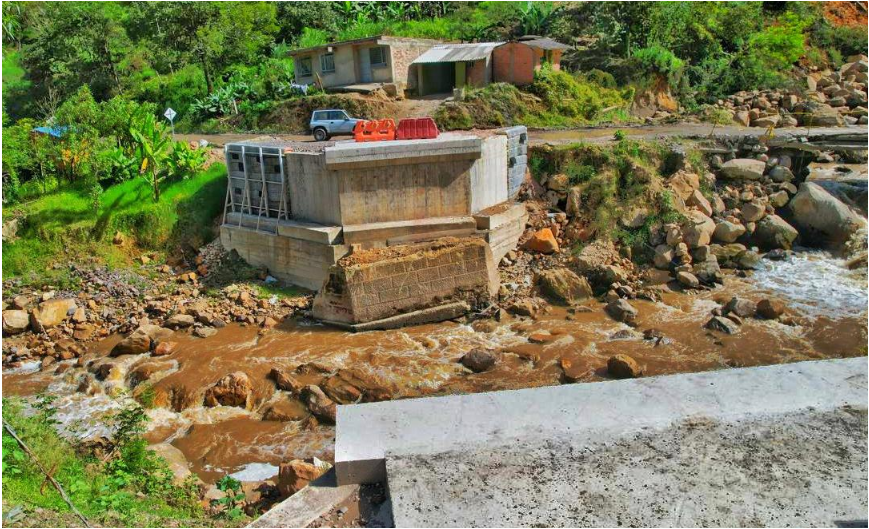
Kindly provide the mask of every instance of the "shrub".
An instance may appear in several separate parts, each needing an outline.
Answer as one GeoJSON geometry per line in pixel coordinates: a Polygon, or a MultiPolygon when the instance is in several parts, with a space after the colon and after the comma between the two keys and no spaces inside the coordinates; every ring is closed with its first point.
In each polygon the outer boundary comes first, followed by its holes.
{"type": "Polygon", "coordinates": [[[550,65],[545,65],[535,73],[534,81],[529,87],[530,92],[540,97],[549,111],[565,116],[590,120],[601,110],[607,107],[614,107],[626,105],[628,101],[621,92],[577,79],[565,72],[552,69],[550,65]]]}

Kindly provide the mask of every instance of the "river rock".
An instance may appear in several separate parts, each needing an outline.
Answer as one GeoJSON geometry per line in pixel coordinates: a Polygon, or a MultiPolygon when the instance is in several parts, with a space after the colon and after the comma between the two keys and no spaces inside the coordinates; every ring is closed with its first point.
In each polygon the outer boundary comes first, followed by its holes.
{"type": "Polygon", "coordinates": [[[541,289],[541,292],[554,302],[564,304],[573,304],[587,299],[593,296],[592,288],[584,277],[579,276],[569,269],[563,267],[542,271],[538,277],[538,283],[541,289]]]}
{"type": "Polygon", "coordinates": [[[275,382],[277,388],[284,391],[288,391],[294,394],[299,394],[303,387],[302,383],[291,375],[279,368],[273,368],[269,374],[269,378],[275,382]]]}
{"type": "Polygon", "coordinates": [[[2,311],[2,331],[4,335],[13,335],[21,333],[27,330],[30,325],[30,316],[26,310],[19,310],[11,309],[2,311]]]}
{"type": "Polygon", "coordinates": [[[143,354],[149,352],[151,348],[152,342],[151,338],[145,333],[137,330],[116,344],[110,352],[110,356],[115,357],[123,355],[128,355],[143,354]]]}
{"type": "Polygon", "coordinates": [[[304,387],[300,393],[301,400],[316,417],[320,419],[334,424],[336,417],[336,403],[327,397],[323,391],[317,386],[313,385],[309,385],[304,387]]]}
{"type": "Polygon", "coordinates": [[[711,218],[698,211],[688,211],[685,215],[686,219],[685,224],[682,230],[684,242],[692,249],[701,246],[710,244],[715,228],[715,223],[711,218]]]}
{"type": "Polygon", "coordinates": [[[743,204],[740,211],[743,221],[747,223],[750,222],[756,222],[763,218],[766,212],[765,205],[757,201],[751,201],[743,204]]]}
{"type": "Polygon", "coordinates": [[[171,341],[160,341],[156,346],[152,352],[152,356],[163,356],[171,354],[177,346],[177,342],[171,341]]]}
{"type": "Polygon", "coordinates": [[[752,235],[752,240],[760,247],[764,249],[790,249],[798,234],[797,230],[777,215],[768,215],[757,223],[755,231],[752,235]]]}
{"type": "Polygon", "coordinates": [[[638,314],[638,310],[624,299],[618,299],[618,300],[611,302],[606,305],[605,310],[611,317],[617,321],[627,323],[629,324],[634,322],[638,314]]]}
{"type": "Polygon", "coordinates": [[[524,247],[525,249],[541,253],[548,254],[556,252],[559,250],[559,245],[550,228],[543,228],[532,235],[532,237],[525,242],[524,247]]]}
{"type": "Polygon", "coordinates": [[[195,321],[194,316],[186,314],[176,314],[167,319],[164,324],[167,328],[175,330],[180,329],[186,328],[194,325],[195,321]]]}
{"type": "Polygon", "coordinates": [[[713,236],[716,241],[727,243],[733,243],[746,232],[745,227],[741,224],[724,220],[717,224],[713,233],[713,236]]]}
{"type": "Polygon", "coordinates": [[[738,330],[738,324],[727,318],[718,316],[714,316],[705,324],[705,328],[727,334],[735,334],[738,330]]]}
{"type": "Polygon", "coordinates": [[[474,349],[462,356],[460,363],[475,373],[483,372],[493,368],[497,360],[497,356],[493,352],[482,349],[474,349]]]}
{"type": "Polygon", "coordinates": [[[776,192],[769,195],[769,201],[772,206],[776,208],[780,208],[786,206],[790,198],[790,197],[786,191],[782,190],[776,192]]]}
{"type": "Polygon", "coordinates": [[[714,255],[709,255],[705,260],[695,263],[693,267],[693,273],[701,283],[708,285],[719,284],[723,284],[723,276],[719,265],[717,259],[714,255]]]}
{"type": "Polygon", "coordinates": [[[269,406],[263,414],[263,420],[268,421],[287,422],[303,420],[311,415],[302,403],[292,399],[281,399],[269,406]]]}
{"type": "Polygon", "coordinates": [[[676,275],[678,282],[687,288],[698,288],[700,283],[696,276],[688,272],[683,271],[679,271],[676,275]]]}
{"type": "Polygon", "coordinates": [[[784,304],[778,300],[768,299],[764,299],[757,303],[757,314],[766,319],[777,319],[784,313],[785,309],[784,304]]]}
{"type": "Polygon", "coordinates": [[[668,186],[682,201],[686,201],[691,197],[695,190],[699,189],[700,183],[700,178],[697,174],[684,171],[680,171],[669,178],[667,182],[668,186]]]}
{"type": "Polygon", "coordinates": [[[570,183],[570,179],[568,175],[559,173],[549,177],[546,184],[547,188],[558,193],[567,193],[570,183]]]}
{"type": "Polygon", "coordinates": [[[781,165],[777,165],[770,170],[768,175],[774,182],[781,183],[788,182],[792,181],[795,177],[792,171],[787,167],[781,165]]]}
{"type": "Polygon", "coordinates": [[[212,407],[220,405],[241,407],[247,409],[250,403],[249,403],[252,392],[252,386],[249,378],[247,374],[238,370],[225,376],[212,386],[206,390],[204,400],[204,405],[208,407],[212,407]]]}
{"type": "Polygon", "coordinates": [[[569,189],[566,202],[565,211],[568,216],[573,217],[579,216],[581,213],[581,188],[574,186],[569,189]]]}
{"type": "Polygon", "coordinates": [[[756,303],[750,300],[734,296],[730,300],[724,307],[725,313],[732,313],[743,318],[754,316],[757,310],[757,306],[756,303]]]}
{"type": "Polygon", "coordinates": [[[609,358],[607,365],[608,374],[614,378],[620,379],[631,378],[636,378],[642,375],[642,369],[632,357],[622,354],[618,354],[609,358]]]}
{"type": "Polygon", "coordinates": [[[75,300],[71,298],[63,299],[51,299],[40,303],[37,309],[33,309],[30,315],[30,324],[35,332],[44,332],[46,329],[54,327],[65,321],[69,315],[70,316],[74,313],[77,307],[75,300]]]}
{"type": "Polygon", "coordinates": [[[673,250],[671,247],[665,244],[656,246],[653,261],[655,268],[662,270],[668,270],[671,266],[674,257],[673,250]]]}
{"type": "Polygon", "coordinates": [[[763,175],[765,168],[765,163],[759,160],[743,158],[739,158],[726,161],[721,168],[721,175],[726,178],[736,180],[759,180],[763,175]]]}
{"type": "Polygon", "coordinates": [[[313,464],[305,461],[296,459],[289,462],[280,464],[279,468],[278,485],[277,485],[279,492],[282,496],[289,496],[296,493],[321,475],[321,470],[313,464]]]}
{"type": "Polygon", "coordinates": [[[342,378],[334,375],[329,377],[320,384],[320,387],[329,398],[338,404],[349,404],[358,402],[362,397],[362,391],[342,378]]]}
{"type": "Polygon", "coordinates": [[[696,207],[700,212],[710,218],[713,214],[713,209],[710,203],[702,194],[699,190],[694,190],[691,195],[686,201],[686,205],[696,207]]]}
{"type": "Polygon", "coordinates": [[[848,240],[851,235],[859,229],[866,226],[866,220],[853,211],[819,185],[811,182],[804,182],[800,185],[798,193],[791,199],[789,206],[793,219],[804,239],[816,244],[837,249],[848,240]]]}

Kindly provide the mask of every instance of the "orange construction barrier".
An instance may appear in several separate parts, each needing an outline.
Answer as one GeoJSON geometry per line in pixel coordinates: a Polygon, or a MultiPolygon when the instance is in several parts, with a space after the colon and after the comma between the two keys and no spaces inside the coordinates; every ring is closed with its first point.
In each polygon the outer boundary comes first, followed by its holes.
{"type": "Polygon", "coordinates": [[[409,118],[401,119],[398,126],[397,135],[397,139],[401,140],[424,139],[433,139],[438,137],[439,132],[436,124],[431,116],[422,118],[409,118]]]}
{"type": "Polygon", "coordinates": [[[395,122],[391,119],[385,119],[383,120],[378,120],[358,121],[354,127],[354,137],[356,142],[387,141],[395,140],[396,129],[395,122]]]}

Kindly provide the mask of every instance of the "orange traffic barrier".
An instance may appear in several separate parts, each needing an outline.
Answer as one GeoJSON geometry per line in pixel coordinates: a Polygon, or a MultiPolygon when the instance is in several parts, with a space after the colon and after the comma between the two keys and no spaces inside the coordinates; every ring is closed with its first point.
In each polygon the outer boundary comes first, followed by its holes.
{"type": "Polygon", "coordinates": [[[356,142],[389,141],[395,139],[396,129],[395,122],[391,119],[384,119],[382,120],[376,120],[358,121],[354,127],[354,137],[356,142]]]}
{"type": "Polygon", "coordinates": [[[401,119],[398,125],[397,134],[397,139],[401,140],[422,139],[433,139],[438,137],[439,131],[435,122],[431,117],[425,117],[423,118],[409,118],[401,119]]]}

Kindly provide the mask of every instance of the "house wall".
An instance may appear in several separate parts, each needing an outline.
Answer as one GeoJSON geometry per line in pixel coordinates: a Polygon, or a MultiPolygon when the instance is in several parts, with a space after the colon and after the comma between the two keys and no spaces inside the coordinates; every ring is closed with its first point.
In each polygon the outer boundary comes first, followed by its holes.
{"type": "Polygon", "coordinates": [[[414,89],[418,87],[417,71],[416,67],[411,66],[412,62],[430,48],[432,44],[426,43],[395,43],[390,46],[393,77],[394,82],[406,83],[407,88],[414,89]]]}
{"type": "MultiPolygon", "coordinates": [[[[532,47],[520,42],[511,42],[495,48],[493,52],[493,78],[495,82],[507,82],[519,86],[531,84],[533,80],[534,72],[540,69],[544,61],[544,50],[532,47]]],[[[553,69],[560,70],[560,59],[562,54],[562,50],[552,50],[551,53],[553,69]]]]}
{"type": "Polygon", "coordinates": [[[481,87],[489,84],[492,78],[492,63],[491,56],[484,59],[466,63],[466,84],[476,87],[481,87]]]}

